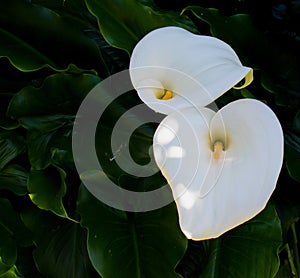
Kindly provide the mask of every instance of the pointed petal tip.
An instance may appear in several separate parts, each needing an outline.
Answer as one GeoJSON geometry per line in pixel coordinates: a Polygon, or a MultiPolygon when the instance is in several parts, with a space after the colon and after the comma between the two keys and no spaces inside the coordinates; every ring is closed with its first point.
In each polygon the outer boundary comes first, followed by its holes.
{"type": "MultiPolygon", "coordinates": [[[[253,69],[252,68],[248,68],[249,70],[247,74],[246,74],[244,78],[245,80],[244,79],[244,84],[240,86],[235,86],[232,88],[237,89],[242,89],[246,87],[251,84],[254,79],[253,73],[253,69]]],[[[245,67],[244,67],[245,69],[247,68],[245,67]]]]}

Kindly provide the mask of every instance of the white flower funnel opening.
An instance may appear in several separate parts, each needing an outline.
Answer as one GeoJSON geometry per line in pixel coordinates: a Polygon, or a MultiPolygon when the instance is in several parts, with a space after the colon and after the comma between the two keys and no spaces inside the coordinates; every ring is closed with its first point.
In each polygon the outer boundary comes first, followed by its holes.
{"type": "Polygon", "coordinates": [[[234,86],[245,77],[245,84],[239,88],[246,86],[251,82],[253,78],[252,69],[242,65],[238,57],[232,48],[224,42],[214,37],[193,34],[186,30],[178,27],[164,27],[153,31],[149,33],[141,40],[138,43],[134,49],[130,61],[130,75],[132,83],[137,91],[139,96],[149,107],[158,112],[165,114],[171,113],[176,109],[181,109],[194,106],[205,106],[211,103],[222,94],[234,86]],[[168,90],[170,93],[165,99],[164,96],[168,90]]]}

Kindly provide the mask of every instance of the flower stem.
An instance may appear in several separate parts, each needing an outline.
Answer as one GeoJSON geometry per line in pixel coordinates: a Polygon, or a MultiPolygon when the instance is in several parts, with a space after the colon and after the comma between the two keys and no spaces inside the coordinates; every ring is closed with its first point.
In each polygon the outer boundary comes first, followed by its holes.
{"type": "Polygon", "coordinates": [[[300,265],[299,258],[298,243],[296,231],[295,224],[294,222],[291,226],[293,238],[293,243],[294,255],[296,267],[297,273],[297,277],[300,277],[300,265]]]}
{"type": "Polygon", "coordinates": [[[288,260],[291,270],[293,276],[297,274],[297,271],[295,266],[293,257],[289,246],[288,243],[285,245],[286,253],[287,251],[288,260]]]}

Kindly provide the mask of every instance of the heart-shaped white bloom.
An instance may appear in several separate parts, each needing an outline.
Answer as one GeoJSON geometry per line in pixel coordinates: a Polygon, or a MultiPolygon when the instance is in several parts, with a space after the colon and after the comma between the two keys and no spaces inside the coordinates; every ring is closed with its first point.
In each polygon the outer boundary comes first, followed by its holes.
{"type": "Polygon", "coordinates": [[[243,99],[228,104],[216,113],[208,108],[187,108],[168,115],[160,124],[154,136],[153,150],[156,162],[170,185],[178,210],[181,229],[188,239],[200,240],[214,238],[250,219],[260,212],[266,205],[275,187],[282,164],[283,156],[283,135],[280,123],[270,108],[258,100],[248,99],[243,99]]]}
{"type": "Polygon", "coordinates": [[[245,77],[245,82],[244,86],[248,85],[252,80],[252,69],[242,65],[238,57],[232,48],[224,42],[214,37],[193,34],[186,30],[178,27],[164,27],[153,31],[149,33],[142,39],[138,43],[134,49],[130,61],[130,75],[133,86],[137,91],[141,99],[151,108],[156,111],[167,115],[175,110],[193,106],[205,106],[209,104],[235,85],[245,77]]]}

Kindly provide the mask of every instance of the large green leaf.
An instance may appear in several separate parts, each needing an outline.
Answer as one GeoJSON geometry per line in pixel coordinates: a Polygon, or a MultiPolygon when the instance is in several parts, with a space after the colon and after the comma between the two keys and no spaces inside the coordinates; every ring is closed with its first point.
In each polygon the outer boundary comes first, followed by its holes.
{"type": "Polygon", "coordinates": [[[86,5],[85,0],[80,0],[64,1],[62,6],[62,0],[34,0],[31,2],[48,8],[54,11],[60,15],[67,18],[71,17],[85,22],[89,24],[89,28],[84,29],[85,34],[96,42],[101,51],[104,60],[111,74],[115,73],[128,68],[129,58],[126,52],[122,50],[112,47],[105,41],[99,30],[97,20],[89,11],[86,5]]]}
{"type": "Polygon", "coordinates": [[[0,278],[23,278],[24,276],[19,273],[17,267],[15,266],[10,267],[12,268],[8,268],[6,267],[1,265],[2,264],[1,260],[1,256],[0,258],[0,278]]]}
{"type": "Polygon", "coordinates": [[[17,69],[10,64],[8,60],[0,59],[0,128],[7,130],[11,130],[16,129],[19,125],[18,121],[12,119],[6,115],[7,108],[13,96],[23,88],[28,85],[34,83],[39,83],[44,77],[44,76],[49,74],[49,70],[42,70],[38,72],[22,72],[17,69]]]}
{"type": "Polygon", "coordinates": [[[239,277],[248,278],[257,277],[272,278],[278,270],[280,264],[278,254],[282,242],[281,225],[274,206],[270,203],[259,215],[242,225],[216,239],[209,240],[204,242],[206,260],[204,268],[199,277],[204,278],[214,278],[218,277],[227,278],[234,278],[239,277]]]}
{"type": "Polygon", "coordinates": [[[287,168],[289,173],[292,178],[299,182],[300,182],[300,174],[299,170],[300,160],[300,136],[294,132],[290,131],[285,133],[285,155],[287,168]]]}
{"type": "Polygon", "coordinates": [[[36,88],[32,86],[26,87],[13,97],[10,103],[7,114],[11,117],[19,120],[23,127],[28,128],[27,139],[29,159],[31,164],[34,169],[43,169],[50,165],[55,160],[61,165],[65,164],[69,165],[72,163],[71,158],[71,137],[73,121],[78,108],[84,98],[93,87],[100,81],[99,77],[88,74],[73,75],[69,74],[55,74],[48,77],[40,88],[36,88]]]}
{"type": "Polygon", "coordinates": [[[99,49],[94,41],[84,34],[84,30],[92,27],[84,22],[71,18],[62,17],[57,13],[44,7],[33,4],[29,1],[17,0],[12,0],[8,2],[0,1],[0,38],[1,42],[0,47],[0,58],[7,57],[14,66],[23,71],[31,71],[40,69],[44,67],[50,67],[56,70],[62,70],[68,68],[69,64],[74,64],[81,68],[88,69],[95,69],[102,75],[107,75],[107,71],[104,65],[99,49]]]}
{"type": "Polygon", "coordinates": [[[59,216],[69,218],[63,204],[62,199],[66,193],[66,187],[65,180],[66,174],[62,169],[53,167],[49,167],[44,170],[32,170],[29,174],[28,182],[27,187],[28,187],[29,195],[33,203],[43,210],[49,210],[59,216]]]}
{"type": "Polygon", "coordinates": [[[298,111],[295,116],[291,128],[291,130],[285,132],[285,151],[286,165],[290,176],[295,180],[299,182],[300,182],[300,174],[299,170],[300,160],[300,111],[298,111]]]}
{"type": "Polygon", "coordinates": [[[96,28],[97,26],[97,22],[94,17],[90,14],[87,8],[84,0],[79,0],[65,1],[64,0],[63,5],[61,0],[32,0],[32,3],[48,8],[65,17],[70,17],[83,21],[87,23],[93,22],[95,26],[96,28]]]}
{"type": "Polygon", "coordinates": [[[21,135],[16,132],[12,131],[6,131],[0,130],[0,170],[9,162],[16,157],[21,154],[24,153],[25,149],[25,143],[24,139],[21,135]]]}
{"type": "Polygon", "coordinates": [[[287,264],[282,264],[278,272],[274,278],[295,278],[295,274],[293,273],[294,269],[292,272],[289,265],[287,264]]]}
{"type": "Polygon", "coordinates": [[[100,31],[109,44],[115,47],[126,50],[130,54],[137,42],[146,34],[156,28],[173,25],[182,27],[186,29],[195,30],[190,20],[186,17],[173,12],[158,12],[136,0],[125,0],[121,1],[115,0],[103,0],[99,1],[95,0],[85,0],[90,12],[96,16],[98,20],[100,31]]]}
{"type": "Polygon", "coordinates": [[[12,98],[7,112],[8,116],[19,119],[19,118],[27,116],[37,116],[58,114],[67,115],[75,115],[81,102],[88,93],[96,84],[100,82],[100,78],[90,74],[54,74],[47,77],[41,87],[37,88],[33,86],[27,86],[12,98]]]}
{"type": "Polygon", "coordinates": [[[78,223],[71,222],[64,219],[58,218],[54,215],[37,209],[30,209],[22,213],[22,218],[27,227],[34,233],[34,241],[36,248],[33,253],[36,264],[40,272],[49,278],[55,278],[59,277],[68,278],[93,278],[98,277],[91,264],[88,256],[86,244],[87,237],[86,232],[78,223]]]}
{"type": "MultiPolygon", "coordinates": [[[[22,277],[31,278],[44,278],[38,270],[33,256],[34,244],[32,246],[28,247],[19,247],[18,250],[18,256],[16,264],[16,266],[18,270],[22,275],[22,277]]],[[[22,217],[22,212],[21,214],[21,219],[22,217]]],[[[25,225],[27,224],[24,221],[25,225]]],[[[34,239],[34,234],[33,237],[34,239]]]]}
{"type": "Polygon", "coordinates": [[[212,35],[221,39],[231,45],[238,54],[249,63],[258,65],[267,63],[266,59],[270,58],[269,53],[266,53],[267,56],[262,60],[261,59],[266,50],[267,44],[268,43],[265,37],[257,31],[257,28],[255,27],[249,14],[237,14],[230,16],[226,16],[221,14],[218,9],[212,8],[206,8],[198,6],[188,6],[182,11],[184,12],[191,11],[196,17],[210,25],[210,31],[212,35]]]}
{"type": "Polygon", "coordinates": [[[293,129],[299,133],[300,135],[300,110],[298,110],[294,118],[293,125],[293,129]]]}
{"type": "Polygon", "coordinates": [[[178,225],[177,213],[174,203],[168,206],[155,211],[140,213],[128,213],[112,209],[99,202],[82,186],[79,194],[78,205],[78,210],[82,218],[81,223],[88,231],[88,251],[92,262],[94,266],[101,275],[106,278],[113,278],[120,277],[124,278],[141,277],[159,277],[170,278],[181,277],[174,270],[175,266],[183,255],[186,249],[187,241],[181,232],[178,225]]]}
{"type": "Polygon", "coordinates": [[[22,167],[18,165],[9,165],[1,171],[0,172],[0,190],[3,189],[9,190],[15,194],[18,195],[25,195],[27,192],[27,187],[26,187],[28,175],[27,171],[22,167]]]}
{"type": "Polygon", "coordinates": [[[10,266],[9,266],[2,262],[2,258],[0,256],[0,275],[6,275],[6,273],[10,270],[10,266]]]}
{"type": "Polygon", "coordinates": [[[29,160],[31,164],[32,168],[39,170],[44,169],[51,164],[55,164],[55,160],[57,160],[57,155],[55,156],[59,151],[64,152],[64,156],[59,160],[61,165],[69,165],[74,161],[69,161],[72,159],[71,146],[71,136],[74,116],[64,115],[49,115],[51,116],[31,117],[25,117],[20,120],[23,126],[29,129],[27,133],[27,143],[29,160]]]}
{"type": "Polygon", "coordinates": [[[272,74],[266,70],[261,73],[261,83],[262,87],[275,95],[275,101],[278,106],[288,106],[286,107],[295,106],[300,106],[300,83],[298,82],[297,71],[296,67],[287,61],[286,63],[282,63],[282,69],[280,69],[276,75],[272,74]],[[286,73],[284,76],[284,72],[286,73]]]}
{"type": "Polygon", "coordinates": [[[9,268],[15,264],[17,257],[17,246],[28,246],[32,244],[32,239],[30,231],[25,227],[21,220],[19,215],[12,206],[9,200],[5,199],[0,199],[0,252],[0,256],[1,260],[0,264],[4,264],[9,268]]]}

